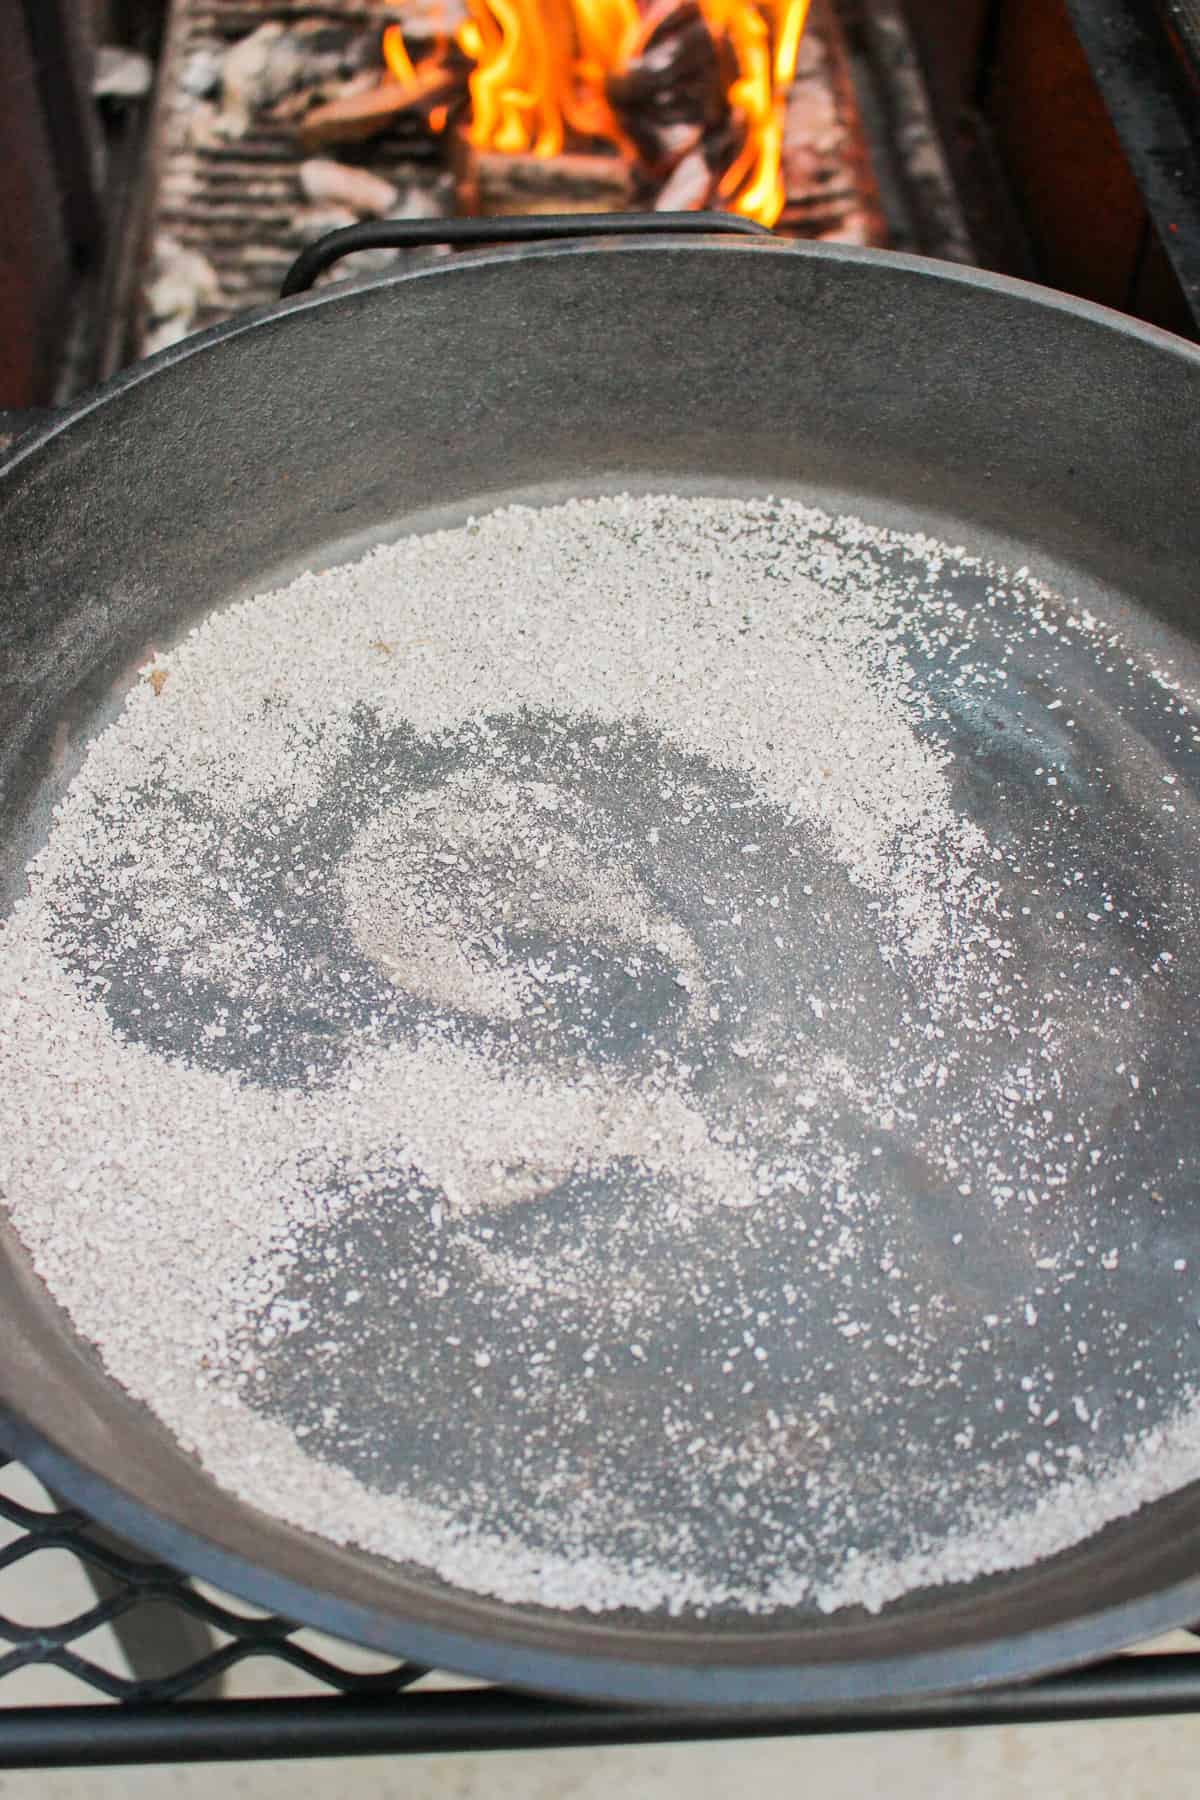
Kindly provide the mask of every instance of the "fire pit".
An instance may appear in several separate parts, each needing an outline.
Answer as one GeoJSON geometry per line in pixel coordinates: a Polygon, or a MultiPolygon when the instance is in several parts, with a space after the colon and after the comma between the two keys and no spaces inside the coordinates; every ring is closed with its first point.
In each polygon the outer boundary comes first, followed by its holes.
{"type": "Polygon", "coordinates": [[[782,166],[786,95],[794,77],[810,0],[656,0],[644,12],[631,0],[469,0],[467,16],[453,33],[440,34],[420,63],[413,63],[402,23],[384,31],[384,52],[399,104],[410,93],[454,94],[430,122],[455,133],[459,156],[458,192],[465,211],[540,210],[538,170],[570,157],[571,183],[589,207],[600,201],[617,208],[636,198],[666,209],[720,203],[767,226],[777,223],[787,198],[782,166]],[[508,170],[525,164],[533,171],[514,183],[508,170]]]}
{"type": "Polygon", "coordinates": [[[869,245],[888,238],[843,31],[827,0],[658,0],[640,13],[634,0],[470,0],[470,5],[362,5],[359,0],[329,0],[319,8],[229,0],[178,0],[162,75],[162,150],[148,314],[141,347],[155,348],[246,306],[268,302],[297,251],[324,232],[370,215],[411,218],[639,209],[732,211],[792,235],[869,245]]]}

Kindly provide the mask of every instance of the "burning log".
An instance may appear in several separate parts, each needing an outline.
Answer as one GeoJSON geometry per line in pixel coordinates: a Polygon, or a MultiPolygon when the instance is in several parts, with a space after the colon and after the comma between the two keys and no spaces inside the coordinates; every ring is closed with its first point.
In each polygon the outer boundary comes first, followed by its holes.
{"type": "Polygon", "coordinates": [[[373,90],[379,83],[381,76],[379,69],[361,71],[350,78],[309,86],[290,93],[266,110],[265,117],[273,123],[277,122],[291,126],[321,105],[373,90]]]}
{"type": "Polygon", "coordinates": [[[661,0],[647,17],[649,29],[643,46],[620,73],[608,76],[605,94],[625,133],[649,171],[663,174],[695,148],[700,137],[718,125],[728,114],[727,90],[735,72],[728,65],[728,46],[715,42],[697,0],[661,0]]]}
{"type": "Polygon", "coordinates": [[[846,131],[839,113],[838,101],[825,66],[813,70],[811,53],[807,69],[797,75],[786,101],[782,169],[787,194],[801,196],[828,184],[832,171],[840,171],[844,160],[846,131]]]}
{"type": "Polygon", "coordinates": [[[528,152],[516,154],[478,150],[462,134],[455,137],[454,162],[459,212],[483,216],[522,215],[627,210],[634,196],[634,175],[625,160],[618,155],[569,152],[545,159],[528,152]]]}
{"type": "Polygon", "coordinates": [[[886,224],[870,158],[845,44],[835,15],[827,0],[815,0],[809,26],[801,43],[795,79],[786,99],[781,161],[787,200],[778,227],[793,234],[826,240],[881,245],[887,242],[886,224]]]}
{"type": "Polygon", "coordinates": [[[715,177],[721,177],[735,161],[744,147],[747,127],[745,117],[740,111],[732,109],[723,120],[704,134],[701,146],[707,163],[715,177]]]}
{"type": "Polygon", "coordinates": [[[411,50],[449,41],[471,14],[466,0],[387,0],[387,18],[401,26],[404,39],[411,50]]]}
{"type": "Polygon", "coordinates": [[[718,180],[701,147],[691,150],[680,159],[654,199],[654,210],[669,211],[701,210],[709,206],[718,180]]]}
{"type": "Polygon", "coordinates": [[[312,110],[298,123],[296,134],[300,147],[309,155],[333,144],[365,141],[380,134],[404,114],[430,112],[435,106],[457,104],[466,94],[465,70],[442,62],[432,70],[419,70],[413,82],[403,84],[388,78],[364,92],[351,93],[312,110]]]}
{"type": "Polygon", "coordinates": [[[651,125],[648,135],[652,134],[657,152],[656,173],[668,172],[691,152],[700,148],[705,143],[705,132],[703,126],[697,123],[680,120],[651,125]]]}

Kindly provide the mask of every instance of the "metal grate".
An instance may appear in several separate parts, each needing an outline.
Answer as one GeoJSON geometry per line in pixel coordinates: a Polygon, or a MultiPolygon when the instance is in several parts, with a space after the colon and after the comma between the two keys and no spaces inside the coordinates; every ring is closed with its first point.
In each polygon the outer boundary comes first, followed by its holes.
{"type": "Polygon", "coordinates": [[[0,1456],[0,1645],[0,1769],[355,1754],[563,1747],[1091,1719],[1200,1711],[1200,1653],[1128,1655],[1037,1683],[865,1707],[758,1713],[588,1705],[542,1698],[437,1675],[408,1662],[390,1662],[327,1639],[311,1649],[290,1621],[247,1611],[113,1540],[84,1515],[42,1497],[24,1470],[0,1456]],[[23,1624],[10,1615],[9,1584],[35,1557],[64,1552],[84,1571],[97,1598],[51,1623],[23,1624]],[[75,1683],[89,1703],[29,1706],[11,1702],[21,1674],[51,1667],[75,1683]],[[110,1627],[134,1671],[123,1675],[89,1645],[110,1627]],[[251,1658],[266,1664],[253,1698],[221,1697],[222,1682],[243,1686],[251,1658]]]}
{"type": "MultiPolygon", "coordinates": [[[[0,1517],[12,1530],[11,1540],[0,1550],[0,1644],[0,1679],[35,1665],[54,1667],[109,1700],[157,1704],[216,1689],[221,1677],[251,1659],[270,1658],[340,1694],[379,1698],[398,1693],[428,1672],[422,1666],[400,1661],[380,1670],[356,1670],[295,1641],[300,1628],[286,1619],[238,1610],[204,1593],[171,1567],[144,1559],[100,1530],[82,1512],[52,1504],[31,1505],[0,1489],[0,1517]],[[48,1551],[64,1551],[76,1559],[96,1597],[93,1603],[51,1624],[23,1625],[9,1615],[5,1577],[32,1558],[48,1551]],[[124,1675],[76,1647],[105,1625],[111,1627],[134,1672],[124,1675]]],[[[0,1476],[16,1467],[0,1456],[0,1476]]]]}

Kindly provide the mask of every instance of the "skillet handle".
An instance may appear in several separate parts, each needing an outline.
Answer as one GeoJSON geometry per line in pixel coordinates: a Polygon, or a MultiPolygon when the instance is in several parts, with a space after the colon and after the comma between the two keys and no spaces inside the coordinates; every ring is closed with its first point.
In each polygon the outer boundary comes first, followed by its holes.
{"type": "Polygon", "coordinates": [[[366,221],[331,232],[305,248],[290,267],[281,286],[281,297],[287,298],[310,288],[316,277],[344,257],[374,247],[402,249],[447,244],[455,247],[639,234],[710,234],[715,232],[771,237],[769,229],[735,214],[697,211],[693,212],[571,214],[410,221],[392,220],[366,221]]]}

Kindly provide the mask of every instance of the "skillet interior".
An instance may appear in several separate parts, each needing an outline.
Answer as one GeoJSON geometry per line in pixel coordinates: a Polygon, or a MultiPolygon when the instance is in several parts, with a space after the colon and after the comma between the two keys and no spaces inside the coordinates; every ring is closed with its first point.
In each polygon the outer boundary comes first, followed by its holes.
{"type": "MultiPolygon", "coordinates": [[[[4,883],[15,894],[29,841],[150,643],[165,643],[216,602],[257,590],[299,567],[340,561],[359,544],[432,522],[453,521],[518,494],[546,500],[615,489],[791,493],[1026,564],[1194,670],[1200,517],[1182,501],[1197,465],[1200,355],[1116,316],[985,276],[853,252],[700,243],[487,254],[432,273],[311,297],[223,329],[133,372],[20,453],[0,483],[6,561],[0,735],[4,774],[4,883]]],[[[481,1675],[599,1696],[744,1704],[867,1699],[1007,1677],[1086,1657],[1197,1615],[1200,1599],[1200,1494],[1190,1488],[1034,1570],[915,1595],[880,1614],[688,1624],[630,1617],[614,1623],[479,1602],[421,1576],[309,1538],[223,1495],[81,1346],[8,1232],[3,1239],[0,1380],[10,1446],[55,1486],[136,1541],[251,1598],[359,1640],[481,1675]]]]}

